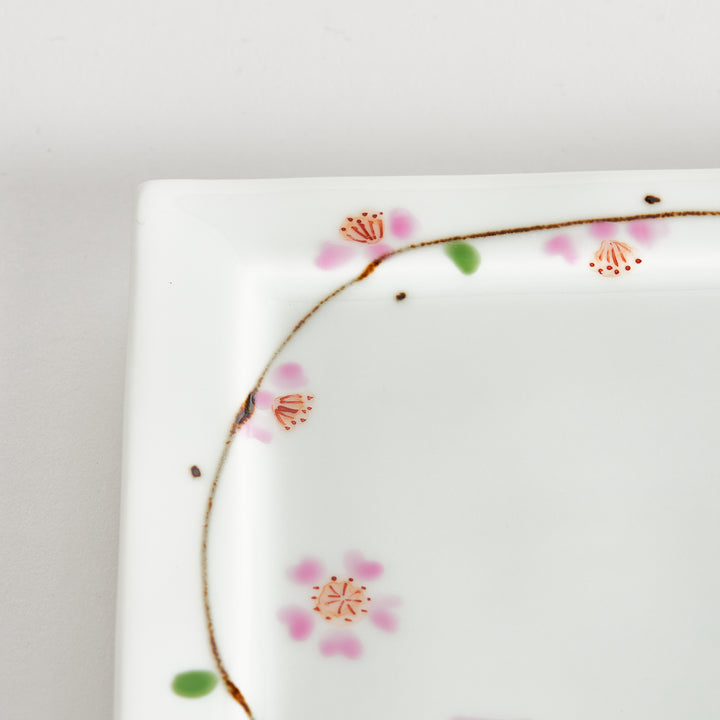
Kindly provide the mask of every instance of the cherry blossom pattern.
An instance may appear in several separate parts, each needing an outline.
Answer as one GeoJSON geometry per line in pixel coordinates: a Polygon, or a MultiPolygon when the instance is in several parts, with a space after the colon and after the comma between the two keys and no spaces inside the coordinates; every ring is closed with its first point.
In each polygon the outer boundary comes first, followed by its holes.
{"type": "Polygon", "coordinates": [[[595,252],[593,260],[589,262],[589,267],[594,269],[600,274],[606,277],[616,276],[631,271],[634,264],[640,264],[642,259],[636,256],[634,249],[626,243],[614,240],[603,239],[600,244],[600,248],[595,252]]]}
{"type": "Polygon", "coordinates": [[[404,240],[410,237],[414,231],[416,223],[412,215],[407,211],[400,209],[393,209],[387,215],[381,210],[366,210],[356,214],[346,216],[338,227],[340,242],[330,241],[323,243],[314,264],[322,270],[331,270],[348,262],[360,252],[365,254],[368,260],[374,260],[391,252],[394,248],[386,241],[390,239],[404,240]]]}
{"type": "MultiPolygon", "coordinates": [[[[588,268],[604,277],[614,277],[625,274],[643,262],[635,246],[635,242],[649,248],[666,229],[662,220],[636,220],[622,223],[608,222],[596,222],[588,226],[589,234],[592,240],[599,243],[588,262],[588,268]],[[629,239],[619,239],[622,233],[629,235],[629,239]]],[[[544,244],[546,254],[562,257],[568,264],[575,264],[581,256],[577,246],[583,241],[580,236],[562,233],[551,236],[544,244]]]]}
{"type": "Polygon", "coordinates": [[[254,394],[255,409],[252,417],[243,426],[241,432],[248,437],[267,443],[271,441],[274,429],[279,428],[286,432],[293,430],[307,422],[313,409],[314,395],[297,392],[307,381],[303,369],[298,363],[288,362],[276,368],[270,377],[269,390],[261,389],[254,394]]]}
{"type": "Polygon", "coordinates": [[[296,641],[307,640],[319,626],[321,634],[318,644],[321,654],[327,657],[339,656],[351,659],[358,659],[363,654],[363,645],[356,631],[356,627],[367,622],[386,632],[395,632],[398,627],[398,620],[395,610],[400,603],[399,598],[376,596],[372,589],[384,573],[384,568],[379,562],[368,560],[359,551],[350,551],[344,557],[345,574],[339,575],[328,575],[322,562],[314,558],[305,558],[289,570],[288,574],[291,580],[305,588],[305,601],[303,605],[285,606],[278,611],[278,618],[287,628],[290,638],[296,641]]]}
{"type": "Polygon", "coordinates": [[[641,263],[642,259],[638,257],[634,248],[627,243],[614,239],[617,232],[617,224],[609,222],[599,222],[590,226],[591,233],[600,240],[600,245],[594,254],[593,259],[588,263],[590,268],[605,277],[613,277],[631,271],[634,266],[641,263]]]}

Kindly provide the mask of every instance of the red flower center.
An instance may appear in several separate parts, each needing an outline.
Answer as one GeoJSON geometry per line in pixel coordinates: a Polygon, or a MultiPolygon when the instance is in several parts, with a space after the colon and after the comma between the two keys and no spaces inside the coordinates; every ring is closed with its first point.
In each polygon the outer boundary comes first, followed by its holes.
{"type": "Polygon", "coordinates": [[[345,624],[355,622],[363,618],[368,612],[367,606],[371,599],[367,595],[367,588],[354,583],[353,579],[339,580],[334,576],[331,581],[321,587],[317,586],[313,589],[320,590],[319,594],[312,597],[316,602],[315,610],[328,622],[340,623],[345,624]]]}

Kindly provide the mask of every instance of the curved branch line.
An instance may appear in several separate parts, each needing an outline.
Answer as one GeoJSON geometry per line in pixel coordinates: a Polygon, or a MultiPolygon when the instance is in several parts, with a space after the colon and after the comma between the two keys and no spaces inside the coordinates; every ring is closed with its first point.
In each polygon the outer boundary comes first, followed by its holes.
{"type": "Polygon", "coordinates": [[[337,288],[323,298],[302,317],[276,349],[262,370],[255,385],[237,412],[227,436],[210,489],[207,502],[202,533],[201,566],[203,601],[206,624],[211,651],[219,674],[228,692],[243,709],[250,720],[254,720],[250,707],[242,692],[230,677],[221,657],[216,638],[209,596],[208,561],[208,542],[212,512],[219,483],[233,439],[240,428],[247,422],[254,412],[254,398],[276,359],[302,327],[325,305],[350,287],[366,279],[385,261],[408,252],[438,245],[486,238],[558,229],[604,222],[614,223],[663,218],[720,216],[720,210],[680,210],[653,213],[581,219],[492,230],[469,234],[452,236],[410,244],[387,253],[370,262],[361,273],[337,288]]]}

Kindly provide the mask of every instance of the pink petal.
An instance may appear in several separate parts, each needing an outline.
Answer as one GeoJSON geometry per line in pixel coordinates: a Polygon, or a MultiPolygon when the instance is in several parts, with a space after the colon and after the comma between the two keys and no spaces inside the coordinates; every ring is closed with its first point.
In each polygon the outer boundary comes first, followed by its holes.
{"type": "Polygon", "coordinates": [[[374,260],[380,257],[388,254],[393,252],[393,250],[390,246],[383,242],[373,245],[366,245],[366,253],[370,258],[374,260]]]}
{"type": "Polygon", "coordinates": [[[308,585],[319,582],[324,576],[324,566],[320,561],[312,558],[306,558],[297,565],[288,569],[288,574],[292,580],[298,583],[308,585]]]}
{"type": "Polygon", "coordinates": [[[597,222],[591,224],[589,227],[590,233],[595,237],[601,239],[611,237],[616,233],[616,224],[611,222],[597,222]]]}
{"type": "Polygon", "coordinates": [[[369,615],[371,621],[379,628],[387,632],[395,632],[398,627],[398,618],[391,612],[384,609],[373,609],[369,615]]]}
{"type": "Polygon", "coordinates": [[[303,385],[308,381],[299,363],[286,363],[277,367],[272,376],[272,381],[275,386],[282,389],[293,389],[303,385]]]}
{"type": "Polygon", "coordinates": [[[660,229],[657,221],[648,221],[636,220],[638,221],[633,221],[628,224],[628,230],[629,234],[642,244],[650,245],[656,238],[660,229]]]}
{"type": "Polygon", "coordinates": [[[294,640],[301,641],[306,639],[312,632],[314,621],[314,617],[311,611],[297,606],[289,606],[281,609],[278,613],[278,617],[280,621],[287,625],[290,635],[294,640]]]}
{"type": "Polygon", "coordinates": [[[395,209],[390,212],[390,230],[393,235],[401,239],[405,239],[411,235],[415,228],[415,222],[413,216],[407,211],[400,209],[395,209]]]}
{"type": "Polygon", "coordinates": [[[566,235],[559,235],[553,237],[545,243],[545,251],[550,255],[561,255],[568,263],[572,263],[576,262],[578,256],[572,244],[571,238],[566,235]]]}
{"type": "Polygon", "coordinates": [[[271,409],[274,398],[273,392],[264,391],[258,391],[255,395],[255,404],[256,408],[264,410],[271,409]]]}
{"type": "Polygon", "coordinates": [[[272,432],[260,426],[252,418],[244,424],[240,431],[242,434],[251,439],[256,439],[266,444],[270,442],[272,438],[272,432]]]}
{"type": "Polygon", "coordinates": [[[387,609],[399,607],[402,603],[402,599],[396,596],[373,596],[373,605],[376,609],[381,608],[385,610],[387,609]]]}
{"type": "Polygon", "coordinates": [[[362,655],[363,649],[361,641],[353,634],[349,632],[344,632],[331,635],[323,639],[320,643],[320,647],[321,653],[327,657],[333,656],[339,654],[351,659],[357,659],[362,655]]]}
{"type": "Polygon", "coordinates": [[[316,266],[324,270],[329,270],[340,266],[344,264],[353,256],[354,252],[353,247],[331,242],[327,242],[322,245],[321,252],[315,260],[316,266]]]}
{"type": "Polygon", "coordinates": [[[383,572],[383,568],[382,564],[376,561],[365,560],[363,554],[358,551],[349,551],[345,557],[345,564],[352,576],[362,580],[372,580],[381,576],[383,572]]]}

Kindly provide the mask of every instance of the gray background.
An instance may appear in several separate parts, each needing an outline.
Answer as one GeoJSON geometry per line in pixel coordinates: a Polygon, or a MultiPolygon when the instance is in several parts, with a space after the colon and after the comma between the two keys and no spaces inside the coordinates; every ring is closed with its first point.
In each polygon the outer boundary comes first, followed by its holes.
{"type": "Polygon", "coordinates": [[[0,508],[2,641],[0,645],[0,713],[5,718],[103,719],[112,715],[114,628],[123,385],[135,188],[144,179],[172,177],[259,177],[370,174],[476,173],[720,167],[720,42],[720,5],[713,0],[475,1],[322,0],[249,2],[245,0],[0,0],[0,251],[3,492],[0,508]]]}

